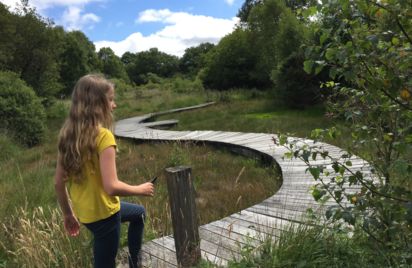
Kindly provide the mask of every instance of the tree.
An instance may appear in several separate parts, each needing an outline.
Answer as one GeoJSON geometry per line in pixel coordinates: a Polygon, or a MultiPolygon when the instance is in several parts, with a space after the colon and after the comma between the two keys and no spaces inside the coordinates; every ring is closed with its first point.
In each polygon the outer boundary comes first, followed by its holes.
{"type": "Polygon", "coordinates": [[[271,76],[272,72],[277,70],[282,63],[293,53],[297,53],[300,47],[306,40],[306,30],[291,11],[281,0],[267,0],[253,6],[248,15],[247,28],[250,32],[250,39],[252,50],[256,55],[256,64],[251,75],[263,85],[271,86],[271,76]]]}
{"type": "Polygon", "coordinates": [[[129,64],[128,71],[129,77],[137,84],[143,84],[147,82],[146,78],[147,74],[152,73],[162,77],[171,77],[179,71],[179,61],[177,57],[168,54],[160,51],[156,48],[152,48],[147,51],[144,51],[136,54],[136,58],[134,59],[133,63],[129,64]]]}
{"type": "Polygon", "coordinates": [[[3,70],[7,69],[9,62],[11,62],[13,58],[15,49],[13,44],[16,31],[16,23],[15,21],[17,16],[10,13],[7,8],[3,3],[0,3],[0,38],[1,42],[0,43],[0,69],[3,70]]]}
{"type": "MultiPolygon", "coordinates": [[[[258,5],[263,4],[266,2],[263,0],[245,0],[238,12],[237,15],[238,16],[242,25],[247,25],[249,15],[252,9],[258,5]]],[[[310,6],[314,6],[317,2],[316,0],[284,0],[283,3],[295,13],[300,13],[302,9],[306,9],[310,7],[310,6]]]]}
{"type": "Polygon", "coordinates": [[[64,86],[62,93],[66,95],[70,94],[75,83],[80,77],[88,73],[99,70],[99,61],[95,52],[95,46],[81,31],[72,31],[64,34],[63,50],[60,56],[60,75],[62,83],[64,86]]]}
{"type": "Polygon", "coordinates": [[[252,8],[259,4],[263,2],[263,0],[245,0],[245,1],[242,5],[237,14],[237,17],[239,17],[241,23],[246,24],[248,21],[249,14],[252,8]]]}
{"type": "Polygon", "coordinates": [[[136,60],[137,56],[136,54],[130,52],[126,52],[122,55],[121,60],[122,62],[126,67],[131,64],[136,60]]]}
{"type": "Polygon", "coordinates": [[[36,94],[44,99],[44,104],[53,98],[56,93],[60,90],[61,86],[59,82],[58,55],[60,54],[61,42],[62,41],[58,31],[53,28],[52,22],[46,20],[38,15],[35,10],[29,7],[27,3],[23,2],[18,14],[14,15],[14,20],[15,34],[12,38],[13,47],[12,56],[7,63],[7,69],[20,74],[20,77],[30,85],[35,90],[36,94]]]}
{"type": "Polygon", "coordinates": [[[116,56],[112,49],[107,47],[104,47],[100,49],[98,53],[97,52],[98,57],[102,63],[102,69],[103,73],[113,78],[118,78],[122,79],[127,82],[129,81],[129,78],[127,74],[124,66],[118,56],[116,56]]]}
{"type": "Polygon", "coordinates": [[[209,52],[206,67],[202,72],[202,79],[205,87],[222,90],[226,90],[231,88],[254,87],[258,87],[260,82],[252,77],[251,74],[255,67],[255,55],[251,52],[253,50],[250,45],[248,32],[240,28],[221,39],[218,45],[209,52]]]}
{"type": "Polygon", "coordinates": [[[206,61],[206,56],[209,51],[214,47],[214,44],[208,43],[203,43],[195,47],[191,47],[186,49],[184,54],[180,60],[179,66],[182,73],[192,76],[196,75],[203,66],[204,68],[206,61]]]}

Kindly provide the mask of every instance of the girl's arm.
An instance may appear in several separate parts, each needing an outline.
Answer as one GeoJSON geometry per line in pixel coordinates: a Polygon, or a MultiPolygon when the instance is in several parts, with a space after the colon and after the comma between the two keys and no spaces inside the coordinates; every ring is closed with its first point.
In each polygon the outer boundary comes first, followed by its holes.
{"type": "Polygon", "coordinates": [[[66,230],[70,236],[76,236],[79,234],[80,226],[78,221],[73,212],[72,208],[70,204],[68,195],[64,180],[65,176],[65,172],[61,166],[59,161],[58,161],[55,174],[55,190],[59,204],[63,213],[64,219],[64,225],[66,230]]]}
{"type": "Polygon", "coordinates": [[[153,196],[154,192],[154,187],[152,183],[148,182],[138,185],[130,185],[119,180],[117,176],[116,163],[115,161],[116,153],[115,149],[112,145],[101,152],[99,158],[100,163],[100,167],[103,183],[103,187],[107,194],[114,196],[121,196],[140,195],[153,196]]]}

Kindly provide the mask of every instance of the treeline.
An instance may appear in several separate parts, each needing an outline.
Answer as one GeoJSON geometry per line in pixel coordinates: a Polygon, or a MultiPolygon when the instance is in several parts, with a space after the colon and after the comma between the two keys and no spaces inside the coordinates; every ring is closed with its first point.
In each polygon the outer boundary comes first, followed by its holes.
{"type": "MultiPolygon", "coordinates": [[[[76,80],[84,74],[97,72],[132,85],[143,85],[157,77],[164,78],[176,77],[198,81],[204,89],[224,90],[240,88],[276,91],[276,98],[288,106],[303,107],[317,103],[320,99],[319,88],[319,76],[306,74],[303,70],[304,55],[303,47],[314,42],[314,36],[301,13],[309,8],[312,0],[246,0],[238,13],[240,22],[234,31],[226,36],[216,45],[205,43],[186,49],[184,55],[180,58],[160,51],[155,48],[137,53],[126,52],[119,58],[112,49],[105,47],[97,51],[93,43],[80,31],[66,31],[48,19],[42,17],[23,0],[17,11],[11,12],[4,4],[0,3],[0,79],[0,93],[5,107],[15,106],[16,99],[24,99],[21,92],[13,92],[15,99],[5,93],[10,91],[4,87],[20,88],[24,86],[32,89],[43,107],[49,107],[55,99],[69,96],[76,80]],[[22,79],[25,84],[14,85],[9,80],[22,79]]],[[[19,129],[23,121],[8,118],[17,112],[0,106],[0,117],[5,123],[2,128],[19,129]]],[[[37,139],[28,143],[36,143],[37,139]]]]}

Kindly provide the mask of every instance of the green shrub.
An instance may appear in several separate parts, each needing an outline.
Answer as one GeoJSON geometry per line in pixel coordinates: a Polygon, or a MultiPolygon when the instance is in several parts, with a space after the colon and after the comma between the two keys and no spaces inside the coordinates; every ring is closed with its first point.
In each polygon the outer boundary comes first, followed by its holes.
{"type": "Polygon", "coordinates": [[[198,79],[193,80],[181,78],[182,77],[176,77],[170,80],[170,88],[175,92],[179,93],[183,93],[203,90],[203,86],[201,81],[198,79]]]}
{"type": "Polygon", "coordinates": [[[114,83],[116,91],[116,95],[117,95],[120,97],[124,97],[124,95],[125,93],[133,90],[133,85],[123,80],[123,79],[114,78],[110,80],[112,81],[110,82],[114,83]]]}
{"type": "Polygon", "coordinates": [[[29,146],[33,146],[39,144],[44,136],[45,128],[45,119],[46,117],[44,107],[42,106],[40,98],[37,97],[33,89],[27,86],[25,82],[21,80],[17,74],[10,72],[0,72],[0,120],[2,124],[0,128],[7,133],[12,135],[19,143],[29,146]]]}
{"type": "Polygon", "coordinates": [[[69,108],[69,101],[61,100],[57,100],[50,106],[46,108],[46,112],[48,120],[49,119],[63,119],[67,117],[68,116],[69,108]]]}
{"type": "Polygon", "coordinates": [[[298,53],[294,53],[284,61],[278,70],[272,73],[272,78],[276,85],[275,93],[281,102],[287,106],[293,108],[302,108],[316,104],[321,101],[320,86],[319,79],[312,75],[306,73],[303,68],[304,57],[298,53]]]}

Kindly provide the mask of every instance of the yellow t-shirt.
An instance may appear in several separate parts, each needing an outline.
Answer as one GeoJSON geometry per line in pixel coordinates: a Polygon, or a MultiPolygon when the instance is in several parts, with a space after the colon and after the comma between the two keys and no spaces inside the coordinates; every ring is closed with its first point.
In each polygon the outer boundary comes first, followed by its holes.
{"type": "Polygon", "coordinates": [[[105,149],[111,146],[117,146],[113,135],[110,130],[104,128],[100,128],[99,133],[96,139],[97,145],[97,150],[98,154],[93,155],[91,160],[86,161],[82,169],[82,174],[84,177],[79,184],[71,180],[68,181],[68,189],[72,203],[72,206],[75,214],[81,223],[90,223],[107,218],[120,210],[120,201],[118,196],[110,196],[104,191],[101,174],[98,155],[105,149]]]}

